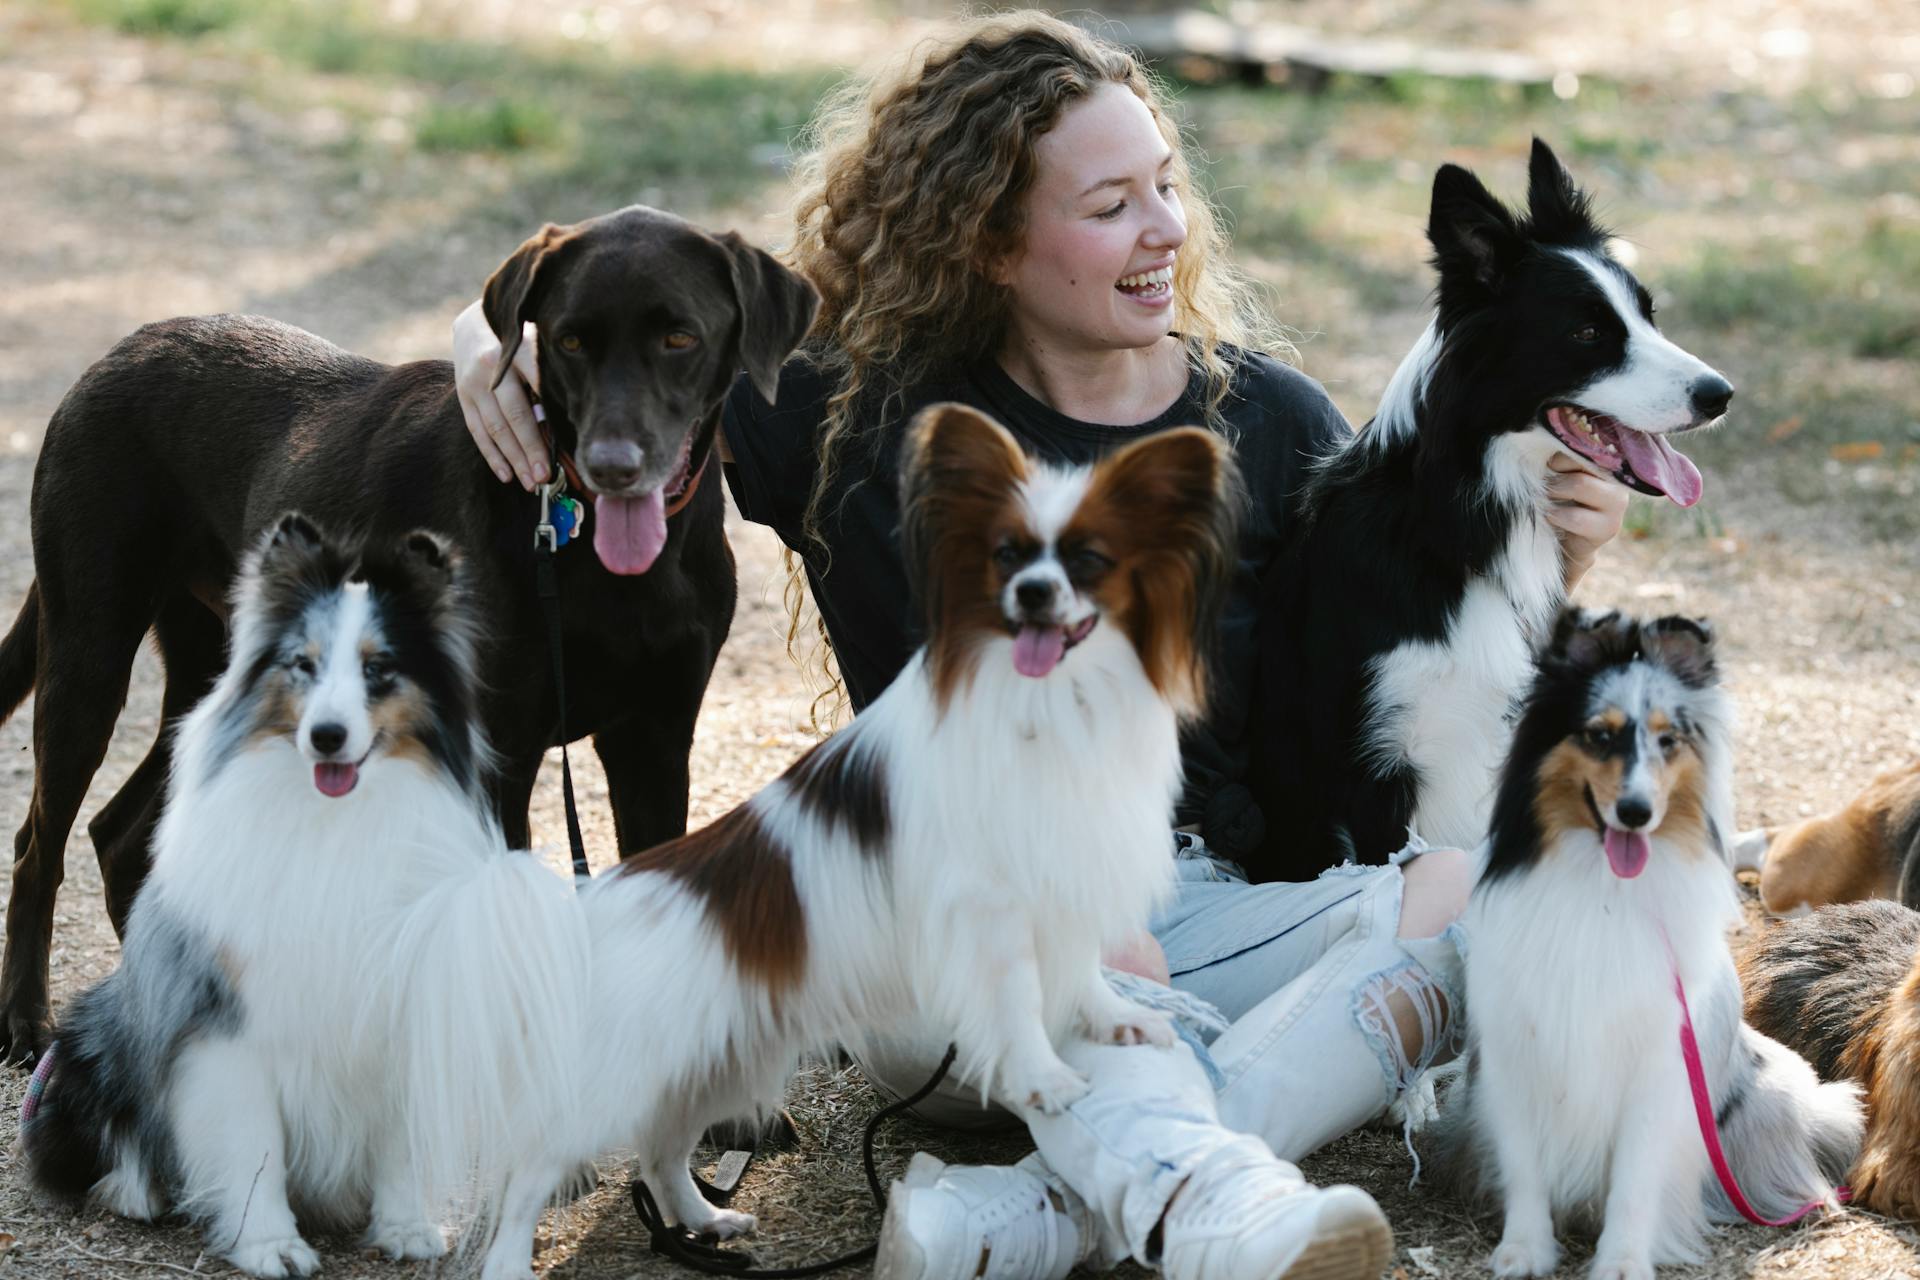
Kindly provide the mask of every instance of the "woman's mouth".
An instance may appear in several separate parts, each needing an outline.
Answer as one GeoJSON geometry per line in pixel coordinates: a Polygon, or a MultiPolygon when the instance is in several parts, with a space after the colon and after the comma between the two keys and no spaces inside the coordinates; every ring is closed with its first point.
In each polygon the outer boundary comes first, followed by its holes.
{"type": "Polygon", "coordinates": [[[1121,278],[1115,285],[1116,290],[1138,302],[1150,305],[1162,305],[1171,299],[1172,290],[1173,268],[1171,264],[1153,270],[1121,278]]]}

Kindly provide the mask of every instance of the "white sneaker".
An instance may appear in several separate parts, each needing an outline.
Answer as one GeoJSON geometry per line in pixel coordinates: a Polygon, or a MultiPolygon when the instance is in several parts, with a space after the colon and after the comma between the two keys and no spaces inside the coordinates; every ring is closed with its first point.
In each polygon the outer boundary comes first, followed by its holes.
{"type": "Polygon", "coordinates": [[[874,1280],[1062,1280],[1081,1258],[1089,1234],[1076,1219],[1077,1199],[1055,1179],[1042,1175],[1037,1153],[1013,1166],[948,1166],[926,1152],[915,1153],[903,1179],[893,1182],[874,1264],[874,1280]]]}
{"type": "Polygon", "coordinates": [[[1392,1253],[1392,1233],[1384,1213],[1367,1193],[1353,1186],[1312,1187],[1291,1164],[1269,1157],[1263,1160],[1238,1158],[1201,1166],[1176,1196],[1165,1217],[1162,1230],[1161,1270],[1166,1280],[1378,1280],[1392,1253]]]}

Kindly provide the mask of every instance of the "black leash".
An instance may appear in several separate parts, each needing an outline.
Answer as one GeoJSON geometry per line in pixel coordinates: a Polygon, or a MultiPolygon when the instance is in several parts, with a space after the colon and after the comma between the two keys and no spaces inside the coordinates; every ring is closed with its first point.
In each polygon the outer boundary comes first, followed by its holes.
{"type": "MultiPolygon", "coordinates": [[[[541,486],[539,520],[535,530],[536,584],[547,626],[548,642],[559,709],[559,737],[562,760],[563,799],[575,886],[578,890],[591,878],[572,785],[566,723],[566,691],[564,676],[562,621],[555,558],[558,546],[557,530],[552,522],[552,502],[560,485],[552,483],[541,486]]],[[[562,475],[557,458],[552,461],[550,475],[562,475]]]]}
{"type": "MultiPolygon", "coordinates": [[[[758,1268],[751,1253],[718,1248],[680,1226],[668,1226],[650,1190],[637,1178],[631,1184],[631,1195],[637,1214],[648,1230],[653,1251],[702,1272],[751,1280],[798,1280],[871,1260],[877,1252],[877,1242],[836,1258],[794,1268],[758,1268]]],[[[875,1141],[881,1123],[923,1101],[945,1078],[957,1055],[957,1046],[950,1044],[940,1064],[925,1084],[914,1093],[879,1110],[866,1125],[863,1138],[863,1164],[875,1208],[884,1213],[887,1201],[876,1166],[875,1141]]]]}

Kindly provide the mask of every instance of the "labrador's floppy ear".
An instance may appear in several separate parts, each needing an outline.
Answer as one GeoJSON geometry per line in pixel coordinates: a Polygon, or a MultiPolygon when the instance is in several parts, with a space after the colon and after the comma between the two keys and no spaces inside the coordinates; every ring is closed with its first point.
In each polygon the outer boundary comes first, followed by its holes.
{"type": "Polygon", "coordinates": [[[733,231],[716,237],[729,255],[732,281],[741,322],[738,358],[761,398],[769,404],[775,402],[781,365],[805,338],[819,306],[819,295],[811,283],[765,251],[749,244],[733,231]]]}
{"type": "Polygon", "coordinates": [[[500,345],[499,359],[491,386],[497,387],[511,367],[521,341],[527,313],[538,298],[545,270],[574,238],[576,227],[549,223],[522,244],[490,277],[483,292],[483,312],[500,345]]]}

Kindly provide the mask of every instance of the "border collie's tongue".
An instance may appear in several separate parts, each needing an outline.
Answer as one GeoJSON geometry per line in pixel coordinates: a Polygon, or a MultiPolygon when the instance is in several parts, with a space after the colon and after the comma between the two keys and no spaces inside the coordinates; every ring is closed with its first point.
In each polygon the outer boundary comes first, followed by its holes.
{"type": "Polygon", "coordinates": [[[1065,651],[1066,639],[1064,629],[1058,626],[1043,627],[1024,625],[1019,630],[1014,641],[1014,663],[1020,674],[1031,677],[1044,677],[1059,663],[1065,651]]]}
{"type": "Polygon", "coordinates": [[[350,763],[315,763],[314,768],[314,782],[318,790],[327,796],[337,798],[347,794],[357,785],[357,765],[350,763]]]}
{"type": "Polygon", "coordinates": [[[646,572],[658,557],[667,539],[664,486],[640,497],[598,497],[593,510],[595,553],[610,572],[622,575],[636,575],[646,572]]]}
{"type": "Polygon", "coordinates": [[[1608,826],[1604,834],[1604,845],[1609,864],[1616,876],[1625,879],[1636,878],[1644,869],[1650,857],[1650,845],[1645,833],[1624,831],[1608,826]]]}
{"type": "Polygon", "coordinates": [[[1696,466],[1659,435],[1627,429],[1617,431],[1617,447],[1636,475],[1683,508],[1690,507],[1699,501],[1703,491],[1702,477],[1696,466]]]}

